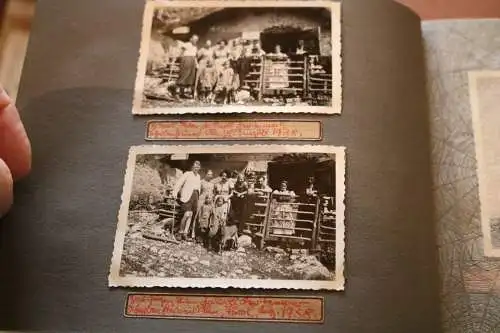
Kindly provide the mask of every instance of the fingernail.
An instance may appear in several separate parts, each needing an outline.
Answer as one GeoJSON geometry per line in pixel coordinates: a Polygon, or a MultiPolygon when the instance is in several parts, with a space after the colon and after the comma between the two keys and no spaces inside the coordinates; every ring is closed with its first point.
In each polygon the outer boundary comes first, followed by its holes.
{"type": "Polygon", "coordinates": [[[2,110],[11,103],[11,99],[4,88],[0,86],[0,110],[2,110]]]}
{"type": "Polygon", "coordinates": [[[13,182],[12,175],[9,168],[5,163],[3,159],[0,159],[0,215],[3,216],[8,212],[13,203],[13,182]]]}

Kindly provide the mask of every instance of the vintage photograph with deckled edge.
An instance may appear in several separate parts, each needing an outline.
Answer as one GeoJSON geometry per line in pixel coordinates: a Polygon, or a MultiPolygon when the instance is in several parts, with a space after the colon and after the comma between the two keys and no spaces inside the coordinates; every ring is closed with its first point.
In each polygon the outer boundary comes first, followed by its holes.
{"type": "Polygon", "coordinates": [[[133,114],[234,113],[247,113],[251,112],[268,113],[308,113],[331,114],[340,113],[342,103],[340,2],[324,1],[216,1],[209,0],[196,2],[151,0],[146,2],[143,20],[142,35],[135,87],[133,107],[133,114]]]}
{"type": "Polygon", "coordinates": [[[341,147],[313,145],[248,145],[174,146],[147,145],[131,147],[129,155],[109,277],[109,286],[152,287],[195,287],[327,290],[344,290],[344,235],[345,149],[341,147]]]}
{"type": "Polygon", "coordinates": [[[475,71],[469,73],[469,87],[472,115],[478,173],[480,206],[485,256],[500,257],[500,144],[500,125],[500,71],[475,71]]]}

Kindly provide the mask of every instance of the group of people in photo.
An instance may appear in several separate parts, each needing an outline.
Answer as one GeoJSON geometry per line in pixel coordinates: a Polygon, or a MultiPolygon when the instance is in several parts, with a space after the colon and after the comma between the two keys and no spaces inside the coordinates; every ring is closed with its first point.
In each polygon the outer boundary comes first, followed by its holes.
{"type": "MultiPolygon", "coordinates": [[[[304,234],[294,229],[301,226],[295,221],[301,218],[298,206],[295,201],[298,196],[293,190],[289,188],[287,180],[282,180],[278,188],[273,190],[267,183],[266,175],[253,172],[243,172],[224,170],[220,172],[218,179],[214,182],[214,171],[206,170],[202,178],[201,172],[201,165],[200,161],[194,161],[190,170],[183,173],[181,177],[177,180],[168,196],[173,200],[177,200],[181,206],[181,218],[177,229],[176,238],[180,240],[196,239],[208,248],[213,249],[211,240],[219,233],[229,233],[225,228],[232,228],[229,235],[223,235],[227,238],[236,237],[250,232],[250,228],[247,224],[251,217],[256,202],[272,193],[272,199],[270,211],[270,234],[276,236],[291,236],[304,234]]],[[[315,203],[319,195],[314,178],[310,176],[302,199],[307,203],[315,203]]],[[[310,204],[304,213],[314,212],[314,204],[310,204]]],[[[324,209],[331,209],[331,201],[327,200],[324,209]]]]}
{"type": "Polygon", "coordinates": [[[239,234],[243,231],[244,223],[247,219],[245,205],[245,200],[248,196],[268,193],[272,190],[267,186],[265,177],[252,174],[245,175],[236,171],[222,170],[219,174],[218,181],[214,182],[214,174],[212,170],[207,170],[202,178],[200,173],[201,165],[199,161],[194,161],[191,170],[185,172],[175,183],[170,196],[180,202],[181,206],[182,216],[177,234],[179,239],[186,239],[195,237],[199,240],[207,238],[212,238],[221,227],[229,225],[236,225],[239,234]]]}
{"type": "MultiPolygon", "coordinates": [[[[260,79],[260,70],[262,56],[266,54],[271,62],[268,68],[271,73],[269,82],[264,82],[265,88],[273,90],[277,93],[290,86],[289,79],[289,55],[283,52],[280,45],[276,44],[273,52],[267,53],[262,49],[260,40],[246,40],[242,38],[236,38],[229,41],[222,39],[213,45],[211,40],[206,40],[202,46],[199,45],[199,39],[198,35],[192,35],[187,42],[177,41],[167,50],[167,62],[170,66],[175,63],[179,65],[178,76],[175,82],[169,86],[169,90],[172,95],[181,99],[195,99],[201,102],[211,104],[229,104],[236,103],[236,94],[243,90],[248,92],[248,97],[256,99],[258,93],[256,89],[260,79]]],[[[292,54],[303,55],[307,53],[303,40],[298,40],[296,51],[292,54]]]]}

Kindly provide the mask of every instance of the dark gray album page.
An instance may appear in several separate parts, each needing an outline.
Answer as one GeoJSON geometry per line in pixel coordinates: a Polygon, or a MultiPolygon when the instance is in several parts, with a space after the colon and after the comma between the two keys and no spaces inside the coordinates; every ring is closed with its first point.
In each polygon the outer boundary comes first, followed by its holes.
{"type": "MultiPolygon", "coordinates": [[[[144,144],[145,121],[156,117],[131,116],[144,2],[133,0],[89,0],[85,1],[41,0],[38,4],[22,80],[18,105],[33,145],[33,173],[15,186],[15,207],[1,222],[0,275],[0,328],[10,330],[121,332],[252,332],[256,330],[292,332],[439,332],[438,272],[434,231],[429,152],[429,135],[424,62],[419,18],[401,5],[385,0],[348,0],[343,3],[342,43],[343,107],[341,115],[191,115],[168,116],[168,120],[205,119],[320,119],[325,127],[323,144],[346,147],[346,242],[345,291],[314,292],[310,291],[223,290],[212,289],[207,292],[295,295],[320,295],[325,297],[325,323],[320,325],[171,320],[129,319],[123,316],[124,300],[129,289],[110,289],[107,282],[129,146],[144,144]]],[[[254,141],[244,143],[261,144],[270,142],[254,141]]],[[[157,291],[180,291],[171,289],[153,289],[157,291]]]]}

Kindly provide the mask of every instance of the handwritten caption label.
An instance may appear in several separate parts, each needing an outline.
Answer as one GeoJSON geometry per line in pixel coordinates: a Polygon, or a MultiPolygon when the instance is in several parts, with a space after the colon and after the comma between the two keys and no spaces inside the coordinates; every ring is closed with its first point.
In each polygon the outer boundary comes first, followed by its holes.
{"type": "Polygon", "coordinates": [[[148,122],[147,127],[146,139],[151,140],[275,140],[282,139],[295,140],[321,140],[321,121],[274,121],[272,120],[258,121],[169,121],[153,120],[148,122]]]}
{"type": "Polygon", "coordinates": [[[224,320],[257,321],[295,322],[312,323],[323,323],[323,298],[317,297],[300,298],[302,297],[258,296],[236,296],[214,295],[190,295],[168,294],[128,294],[125,310],[125,316],[132,317],[187,319],[224,320]]]}

